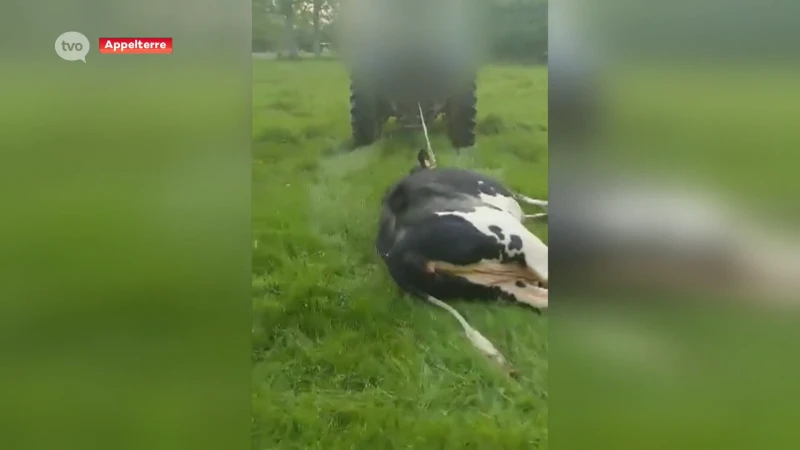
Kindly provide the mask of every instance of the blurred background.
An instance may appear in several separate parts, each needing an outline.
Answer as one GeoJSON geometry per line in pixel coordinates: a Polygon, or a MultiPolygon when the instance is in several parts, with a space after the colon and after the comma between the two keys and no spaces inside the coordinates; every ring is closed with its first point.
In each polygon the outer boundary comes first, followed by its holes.
{"type": "Polygon", "coordinates": [[[3,65],[0,81],[0,398],[0,447],[11,449],[73,448],[78,449],[164,449],[243,448],[249,445],[250,315],[249,291],[250,243],[250,2],[189,1],[141,2],[87,0],[60,2],[46,0],[35,5],[23,2],[4,2],[0,7],[3,65]],[[96,47],[101,37],[148,37],[172,37],[176,47],[171,55],[100,55],[96,47]],[[91,44],[85,63],[64,61],[54,51],[56,39],[67,30],[83,33],[91,44]]]}
{"type": "Polygon", "coordinates": [[[550,434],[554,448],[674,449],[795,448],[800,439],[796,430],[798,389],[797,331],[800,294],[800,248],[798,238],[798,113],[800,81],[794,42],[798,42],[798,3],[729,1],[682,2],[561,0],[550,2],[550,238],[553,306],[550,333],[550,434]]]}
{"type": "Polygon", "coordinates": [[[491,0],[487,1],[471,0],[406,1],[372,0],[253,0],[252,5],[252,52],[262,58],[338,57],[347,52],[347,46],[359,44],[353,41],[355,28],[366,26],[388,29],[402,20],[405,11],[418,22],[422,19],[438,21],[439,31],[465,14],[470,16],[474,46],[479,46],[486,59],[543,62],[547,61],[547,0],[491,0]],[[394,14],[378,14],[381,8],[393,8],[394,14]]]}

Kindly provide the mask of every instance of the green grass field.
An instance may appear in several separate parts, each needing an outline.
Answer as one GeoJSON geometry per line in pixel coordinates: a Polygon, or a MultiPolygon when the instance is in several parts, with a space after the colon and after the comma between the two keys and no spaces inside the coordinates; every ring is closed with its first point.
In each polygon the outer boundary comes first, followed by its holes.
{"type": "MultiPolygon", "coordinates": [[[[513,305],[461,303],[455,305],[473,325],[491,339],[522,374],[521,380],[513,381],[487,363],[468,343],[455,319],[439,309],[401,294],[387,275],[373,248],[381,196],[388,186],[408,172],[423,141],[422,136],[404,134],[390,123],[381,142],[367,148],[349,151],[348,78],[341,63],[316,61],[288,62],[256,60],[254,64],[253,107],[253,449],[479,449],[483,450],[547,448],[547,318],[513,305]]],[[[547,198],[547,68],[526,66],[489,66],[479,76],[478,147],[456,154],[437,125],[431,139],[440,165],[472,168],[503,179],[509,186],[534,197],[547,198]]],[[[538,225],[533,231],[546,241],[546,225],[538,225]]]]}

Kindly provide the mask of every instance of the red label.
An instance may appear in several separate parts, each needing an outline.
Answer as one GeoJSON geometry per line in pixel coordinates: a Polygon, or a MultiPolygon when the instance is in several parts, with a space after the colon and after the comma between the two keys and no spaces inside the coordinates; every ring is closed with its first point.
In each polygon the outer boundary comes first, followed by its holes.
{"type": "Polygon", "coordinates": [[[172,38],[100,38],[98,47],[101,54],[172,54],[172,38]]]}

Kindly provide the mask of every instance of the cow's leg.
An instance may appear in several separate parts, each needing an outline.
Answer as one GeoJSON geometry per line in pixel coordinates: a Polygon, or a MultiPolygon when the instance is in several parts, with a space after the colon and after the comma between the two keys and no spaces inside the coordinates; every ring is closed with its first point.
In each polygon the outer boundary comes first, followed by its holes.
{"type": "Polygon", "coordinates": [[[548,201],[544,200],[534,199],[518,193],[515,193],[514,196],[517,200],[532,206],[537,206],[543,208],[548,208],[548,201]]]}
{"type": "Polygon", "coordinates": [[[549,216],[548,215],[548,213],[538,213],[534,214],[528,214],[524,215],[523,219],[526,220],[533,220],[545,217],[549,216]]]}

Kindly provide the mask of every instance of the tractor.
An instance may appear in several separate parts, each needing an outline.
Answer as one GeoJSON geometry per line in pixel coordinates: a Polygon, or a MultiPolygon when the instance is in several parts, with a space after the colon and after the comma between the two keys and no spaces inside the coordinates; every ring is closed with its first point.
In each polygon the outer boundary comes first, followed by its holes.
{"type": "Polygon", "coordinates": [[[411,15],[408,9],[400,10],[393,6],[404,2],[373,2],[368,6],[358,10],[360,20],[348,22],[349,44],[345,56],[350,76],[350,114],[353,144],[357,147],[369,145],[380,139],[384,125],[394,117],[401,128],[421,129],[423,119],[428,127],[440,116],[444,116],[447,136],[455,148],[471,147],[475,144],[476,108],[476,77],[478,66],[474,48],[470,43],[467,22],[456,5],[448,1],[427,3],[424,8],[416,8],[411,15]],[[430,8],[436,6],[449,5],[448,9],[436,11],[430,8]]]}

